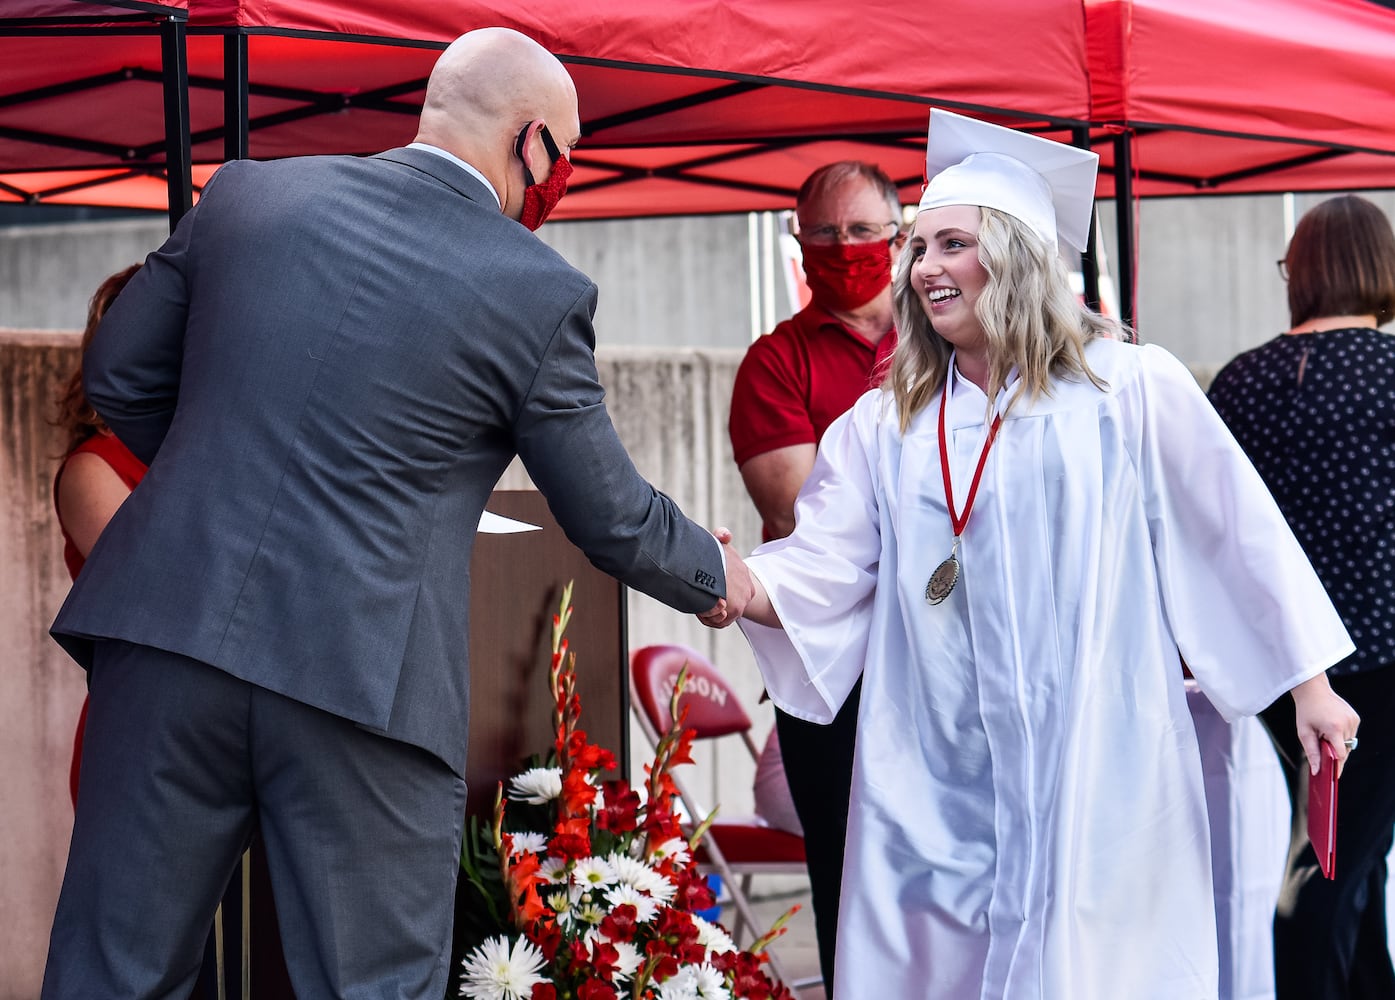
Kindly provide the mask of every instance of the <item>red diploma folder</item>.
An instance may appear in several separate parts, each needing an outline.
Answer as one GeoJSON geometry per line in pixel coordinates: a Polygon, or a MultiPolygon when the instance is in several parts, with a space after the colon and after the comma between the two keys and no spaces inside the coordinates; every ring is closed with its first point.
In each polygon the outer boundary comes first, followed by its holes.
{"type": "Polygon", "coordinates": [[[1335,877],[1336,828],[1338,795],[1338,771],[1335,753],[1331,745],[1325,740],[1320,740],[1321,763],[1318,774],[1310,778],[1307,821],[1309,837],[1316,854],[1323,875],[1330,880],[1335,877]]]}

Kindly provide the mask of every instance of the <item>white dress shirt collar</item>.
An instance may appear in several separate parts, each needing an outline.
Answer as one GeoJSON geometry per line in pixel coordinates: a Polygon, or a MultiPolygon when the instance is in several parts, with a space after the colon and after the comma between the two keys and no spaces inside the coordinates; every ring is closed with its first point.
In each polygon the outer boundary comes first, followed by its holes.
{"type": "Polygon", "coordinates": [[[419,149],[430,152],[454,163],[479,180],[485,185],[502,209],[502,204],[497,191],[490,181],[474,166],[446,150],[436,146],[420,142],[411,142],[407,148],[419,149]]]}

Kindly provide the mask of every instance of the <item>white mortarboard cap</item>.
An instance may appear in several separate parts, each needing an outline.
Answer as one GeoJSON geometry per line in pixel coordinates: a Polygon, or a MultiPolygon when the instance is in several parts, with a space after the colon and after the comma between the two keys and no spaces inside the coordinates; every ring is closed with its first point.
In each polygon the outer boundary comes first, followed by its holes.
{"type": "Polygon", "coordinates": [[[983,122],[936,108],[931,110],[925,175],[930,179],[920,201],[918,210],[953,205],[973,205],[1001,210],[1023,222],[1052,247],[1060,240],[1082,252],[1086,247],[1095,192],[1098,155],[1090,151],[1001,126],[983,122]]]}

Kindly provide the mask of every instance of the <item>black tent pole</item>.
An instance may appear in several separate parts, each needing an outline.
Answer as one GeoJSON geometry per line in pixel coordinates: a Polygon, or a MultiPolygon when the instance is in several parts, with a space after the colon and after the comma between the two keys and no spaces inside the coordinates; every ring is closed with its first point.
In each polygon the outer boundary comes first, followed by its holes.
{"type": "MultiPolygon", "coordinates": [[[[1083,281],[1084,301],[1086,306],[1092,310],[1099,311],[1101,302],[1100,297],[1099,266],[1096,243],[1096,212],[1093,200],[1086,247],[1079,258],[1083,281]]],[[[1089,126],[1074,126],[1071,131],[1072,135],[1072,144],[1087,151],[1091,147],[1089,126]]]]}
{"type": "Polygon", "coordinates": [[[160,25],[165,125],[165,143],[170,231],[192,206],[191,142],[190,131],[188,63],[187,58],[187,23],[181,18],[169,17],[160,25]]]}
{"type": "Polygon", "coordinates": [[[1134,297],[1136,264],[1135,253],[1135,231],[1131,134],[1127,129],[1115,136],[1115,190],[1120,287],[1119,292],[1121,319],[1132,327],[1136,322],[1134,297]]]}
{"type": "Polygon", "coordinates": [[[249,121],[248,36],[240,30],[224,35],[224,160],[243,159],[249,156],[249,121]]]}

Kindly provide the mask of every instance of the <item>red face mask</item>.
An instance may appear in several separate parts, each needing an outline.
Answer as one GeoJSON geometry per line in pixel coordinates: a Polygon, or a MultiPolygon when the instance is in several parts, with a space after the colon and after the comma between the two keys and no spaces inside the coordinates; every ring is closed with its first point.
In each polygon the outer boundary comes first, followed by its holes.
{"type": "Polygon", "coordinates": [[[825,308],[841,311],[851,310],[869,302],[891,283],[890,243],[881,240],[869,243],[802,244],[803,267],[814,302],[825,308]]]}
{"type": "MultiPolygon", "coordinates": [[[[538,131],[551,158],[552,168],[547,180],[536,184],[525,161],[523,169],[526,184],[520,223],[530,230],[536,232],[566,192],[568,179],[573,169],[570,160],[562,155],[545,125],[538,131]]],[[[518,135],[515,151],[521,161],[528,125],[518,135]]]]}

